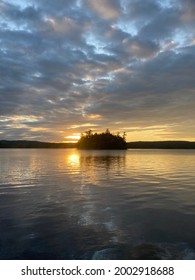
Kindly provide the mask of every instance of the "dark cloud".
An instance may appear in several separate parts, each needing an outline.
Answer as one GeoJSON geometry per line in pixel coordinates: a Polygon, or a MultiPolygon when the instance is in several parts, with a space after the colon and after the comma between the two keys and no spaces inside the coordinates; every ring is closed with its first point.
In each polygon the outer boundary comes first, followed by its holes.
{"type": "Polygon", "coordinates": [[[134,37],[129,40],[124,40],[123,45],[124,45],[124,49],[128,51],[126,55],[128,55],[128,52],[131,57],[142,58],[148,58],[153,56],[159,51],[159,47],[157,43],[153,41],[149,40],[142,40],[141,37],[139,38],[134,37]]]}
{"type": "Polygon", "coordinates": [[[180,1],[183,8],[183,10],[182,19],[187,22],[195,22],[195,1],[193,0],[186,0],[185,3],[182,1],[180,1]]]}
{"type": "Polygon", "coordinates": [[[122,11],[120,0],[101,0],[97,1],[83,0],[82,2],[84,6],[89,8],[92,11],[103,19],[106,20],[114,20],[118,18],[121,14],[121,9],[122,11]]]}
{"type": "Polygon", "coordinates": [[[125,1],[126,5],[125,4],[125,9],[127,14],[131,20],[142,22],[142,24],[147,21],[149,21],[154,17],[161,12],[162,9],[159,2],[157,1],[149,0],[145,1],[139,0],[133,0],[131,1],[125,1]]]}
{"type": "Polygon", "coordinates": [[[174,7],[170,7],[172,8],[163,9],[160,13],[157,13],[152,19],[152,20],[142,27],[140,31],[140,36],[146,38],[150,38],[156,40],[161,40],[168,37],[173,36],[176,31],[180,28],[181,23],[179,15],[181,12],[180,10],[174,7]]]}
{"type": "Polygon", "coordinates": [[[95,1],[85,0],[37,1],[39,0],[21,1],[4,0],[0,2],[1,13],[0,18],[0,126],[1,138],[15,139],[26,138],[51,141],[63,141],[65,136],[74,134],[91,127],[98,130],[105,129],[105,125],[115,131],[125,128],[130,139],[137,130],[151,131],[151,136],[157,139],[171,137],[171,131],[174,138],[194,139],[193,126],[195,99],[194,93],[195,85],[194,79],[195,61],[194,0],[183,1],[148,1],[134,0],[130,1],[108,0],[95,1]]]}

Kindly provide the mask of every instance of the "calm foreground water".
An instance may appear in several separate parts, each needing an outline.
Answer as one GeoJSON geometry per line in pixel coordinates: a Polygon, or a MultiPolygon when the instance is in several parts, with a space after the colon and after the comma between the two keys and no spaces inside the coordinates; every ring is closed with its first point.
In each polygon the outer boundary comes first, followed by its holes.
{"type": "Polygon", "coordinates": [[[116,151],[78,151],[74,149],[51,150],[37,149],[1,149],[0,154],[0,259],[157,259],[195,259],[195,150],[138,150],[116,151]]]}

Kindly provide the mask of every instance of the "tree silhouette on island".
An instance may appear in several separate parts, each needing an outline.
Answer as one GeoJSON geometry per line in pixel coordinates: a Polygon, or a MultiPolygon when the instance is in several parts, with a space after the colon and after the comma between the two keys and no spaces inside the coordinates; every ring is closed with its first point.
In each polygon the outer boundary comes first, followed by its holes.
{"type": "Polygon", "coordinates": [[[92,130],[89,130],[84,133],[86,134],[81,134],[81,138],[80,139],[77,143],[77,148],[80,149],[93,150],[91,149],[104,150],[114,149],[123,150],[127,149],[126,137],[126,133],[124,132],[122,137],[121,137],[118,132],[117,135],[114,135],[110,133],[109,129],[108,128],[105,132],[98,134],[99,133],[94,133],[93,135],[92,130]]]}

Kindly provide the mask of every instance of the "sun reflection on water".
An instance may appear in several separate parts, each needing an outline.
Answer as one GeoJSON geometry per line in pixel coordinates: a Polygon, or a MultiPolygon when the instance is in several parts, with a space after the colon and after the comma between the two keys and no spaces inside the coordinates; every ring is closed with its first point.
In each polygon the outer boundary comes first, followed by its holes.
{"type": "Polygon", "coordinates": [[[74,154],[70,154],[68,157],[68,163],[74,166],[78,166],[80,162],[80,158],[79,154],[73,153],[74,154]]]}

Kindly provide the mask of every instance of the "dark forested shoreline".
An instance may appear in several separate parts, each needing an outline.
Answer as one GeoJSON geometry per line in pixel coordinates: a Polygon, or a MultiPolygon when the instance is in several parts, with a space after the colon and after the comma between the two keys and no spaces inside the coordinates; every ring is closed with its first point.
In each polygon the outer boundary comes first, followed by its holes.
{"type": "MultiPolygon", "coordinates": [[[[127,148],[130,149],[195,149],[195,142],[185,141],[141,141],[137,142],[128,142],[127,144],[127,148]]],[[[52,143],[46,142],[32,141],[18,140],[12,141],[4,140],[0,140],[0,148],[32,148],[53,149],[57,149],[72,148],[76,148],[76,143],[52,143]]]]}
{"type": "Polygon", "coordinates": [[[185,141],[141,141],[137,142],[131,142],[127,143],[127,148],[130,149],[195,149],[195,142],[185,141]]]}
{"type": "Polygon", "coordinates": [[[18,140],[12,141],[4,140],[0,140],[0,148],[34,148],[51,149],[56,149],[71,148],[75,148],[76,146],[76,144],[74,143],[58,143],[42,142],[36,141],[18,140]]]}

